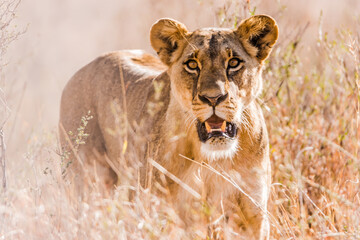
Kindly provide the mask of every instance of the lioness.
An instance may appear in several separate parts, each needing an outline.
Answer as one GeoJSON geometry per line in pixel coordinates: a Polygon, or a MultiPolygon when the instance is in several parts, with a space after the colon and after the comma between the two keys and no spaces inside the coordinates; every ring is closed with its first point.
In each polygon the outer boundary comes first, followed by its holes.
{"type": "MultiPolygon", "coordinates": [[[[147,169],[147,159],[151,159],[198,193],[204,201],[224,215],[229,222],[236,223],[248,239],[267,239],[269,235],[269,226],[267,214],[267,204],[271,179],[268,145],[268,136],[262,112],[257,99],[262,90],[262,71],[263,65],[278,37],[278,27],[273,18],[265,15],[257,15],[242,21],[237,29],[205,28],[191,32],[181,23],[171,19],[160,19],[152,27],[150,33],[150,42],[160,59],[138,50],[113,52],[98,58],[77,72],[64,89],[61,102],[60,129],[62,146],[70,151],[75,147],[69,147],[72,137],[67,135],[70,131],[75,133],[80,124],[80,119],[90,111],[93,118],[88,121],[85,132],[89,134],[84,143],[78,146],[77,160],[70,167],[80,172],[85,170],[90,172],[96,169],[94,176],[103,180],[110,185],[123,178],[122,173],[125,166],[131,165],[132,157],[124,157],[128,151],[139,152],[143,159],[140,168],[140,180],[146,187],[147,169]],[[136,140],[139,135],[146,140],[136,140]]],[[[169,178],[166,184],[185,223],[189,226],[192,220],[190,212],[194,195],[169,178]]]]}

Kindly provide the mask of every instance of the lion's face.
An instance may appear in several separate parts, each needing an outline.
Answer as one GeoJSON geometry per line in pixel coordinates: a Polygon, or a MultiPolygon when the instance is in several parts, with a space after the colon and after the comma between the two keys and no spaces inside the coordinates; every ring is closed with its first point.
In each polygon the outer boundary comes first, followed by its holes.
{"type": "Polygon", "coordinates": [[[261,87],[260,71],[261,67],[260,63],[255,59],[249,56],[243,48],[233,31],[225,30],[207,30],[199,30],[193,33],[188,39],[189,42],[183,51],[178,61],[171,65],[169,71],[173,96],[177,99],[182,108],[192,116],[192,118],[196,118],[195,123],[199,138],[202,143],[202,153],[209,155],[224,155],[229,158],[235,153],[237,146],[237,132],[242,120],[242,112],[244,108],[260,91],[261,87]]]}
{"type": "Polygon", "coordinates": [[[257,97],[261,91],[262,83],[261,76],[262,62],[268,55],[277,38],[278,32],[276,24],[272,18],[265,16],[255,16],[242,22],[237,30],[223,29],[202,29],[189,33],[182,24],[168,19],[162,19],[153,26],[151,33],[151,41],[154,48],[158,53],[161,60],[169,66],[168,73],[170,77],[172,95],[184,111],[189,119],[196,127],[203,155],[209,159],[230,158],[234,155],[238,147],[237,135],[239,126],[244,123],[243,112],[247,105],[257,97]]]}

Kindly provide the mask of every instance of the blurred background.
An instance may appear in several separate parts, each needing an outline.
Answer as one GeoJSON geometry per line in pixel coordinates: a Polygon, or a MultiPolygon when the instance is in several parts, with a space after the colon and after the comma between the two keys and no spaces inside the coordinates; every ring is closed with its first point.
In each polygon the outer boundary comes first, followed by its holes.
{"type": "MultiPolygon", "coordinates": [[[[7,186],[0,190],[0,239],[171,239],[172,229],[177,228],[181,232],[185,232],[177,222],[172,207],[146,192],[140,192],[135,206],[119,201],[119,191],[110,199],[95,192],[88,201],[77,200],[77,192],[70,191],[63,178],[61,171],[63,160],[59,154],[57,128],[61,93],[66,83],[76,71],[103,53],[123,49],[143,49],[153,54],[149,41],[149,29],[158,18],[168,17],[181,21],[191,30],[203,27],[235,27],[241,20],[254,14],[268,14],[276,19],[280,30],[279,39],[264,67],[264,90],[260,100],[269,132],[272,179],[271,198],[269,205],[272,239],[360,239],[360,27],[360,0],[352,0],[139,0],[38,0],[34,1],[22,0],[13,14],[8,11],[13,22],[5,28],[2,13],[8,2],[16,3],[20,0],[0,0],[0,146],[2,125],[5,120],[6,165],[7,186]],[[2,54],[7,45],[4,35],[15,39],[2,54]],[[151,211],[143,211],[143,204],[151,204],[151,211]],[[4,108],[4,99],[9,108],[4,108]]],[[[0,160],[3,155],[0,148],[0,160]]]]}

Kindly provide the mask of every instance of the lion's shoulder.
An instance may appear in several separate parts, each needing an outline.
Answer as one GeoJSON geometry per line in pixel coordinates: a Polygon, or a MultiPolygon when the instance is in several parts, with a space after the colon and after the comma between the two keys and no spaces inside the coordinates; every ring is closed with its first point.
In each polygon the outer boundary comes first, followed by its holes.
{"type": "Polygon", "coordinates": [[[131,72],[137,75],[158,75],[167,69],[165,65],[155,56],[142,50],[124,50],[120,51],[115,51],[106,53],[99,57],[94,61],[98,64],[103,64],[110,65],[113,67],[122,67],[124,72],[131,72]]]}

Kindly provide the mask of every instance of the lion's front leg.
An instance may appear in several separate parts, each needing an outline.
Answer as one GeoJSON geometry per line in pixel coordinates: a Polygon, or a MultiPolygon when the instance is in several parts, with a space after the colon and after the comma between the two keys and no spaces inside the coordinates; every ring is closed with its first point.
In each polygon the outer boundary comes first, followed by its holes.
{"type": "Polygon", "coordinates": [[[258,240],[269,239],[270,228],[268,216],[267,205],[269,194],[269,188],[268,184],[263,184],[260,188],[249,190],[249,188],[247,192],[248,196],[243,194],[239,195],[237,200],[238,204],[238,208],[234,217],[235,224],[241,229],[241,235],[244,236],[244,239],[254,239],[258,240]]]}
{"type": "Polygon", "coordinates": [[[270,234],[269,228],[270,228],[267,215],[266,213],[258,212],[259,211],[255,212],[255,211],[246,216],[246,222],[243,222],[242,226],[244,230],[244,239],[253,239],[260,240],[269,239],[269,232],[270,234]]]}
{"type": "Polygon", "coordinates": [[[238,217],[237,225],[242,228],[243,232],[247,239],[257,239],[261,240],[265,239],[269,239],[269,228],[270,228],[268,219],[267,206],[266,201],[267,203],[267,198],[261,201],[257,201],[258,206],[255,206],[254,202],[252,201],[246,196],[242,196],[240,202],[241,200],[241,204],[237,218],[238,217]]]}

